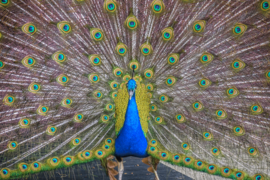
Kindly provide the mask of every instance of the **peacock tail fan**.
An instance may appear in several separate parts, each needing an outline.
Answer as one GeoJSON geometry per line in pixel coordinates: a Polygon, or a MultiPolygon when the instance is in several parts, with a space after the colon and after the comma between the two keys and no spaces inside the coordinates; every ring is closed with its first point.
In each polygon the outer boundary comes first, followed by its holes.
{"type": "Polygon", "coordinates": [[[269,178],[268,163],[269,146],[270,74],[270,30],[270,0],[230,0],[226,1],[214,0],[126,0],[122,1],[110,0],[101,1],[91,0],[0,0],[0,125],[0,179],[27,177],[31,174],[80,164],[99,159],[104,163],[106,158],[115,153],[114,142],[123,125],[129,98],[126,83],[133,78],[138,84],[135,92],[142,130],[148,141],[147,153],[154,158],[171,164],[174,169],[179,166],[189,168],[189,172],[201,172],[233,179],[251,179],[260,180],[269,178]]]}

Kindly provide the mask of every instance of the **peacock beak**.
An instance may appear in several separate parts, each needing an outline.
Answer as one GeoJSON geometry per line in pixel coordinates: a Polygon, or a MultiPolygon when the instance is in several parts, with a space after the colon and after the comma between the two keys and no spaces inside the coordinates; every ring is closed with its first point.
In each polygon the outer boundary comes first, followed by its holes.
{"type": "Polygon", "coordinates": [[[129,93],[130,101],[132,97],[135,91],[136,90],[129,90],[129,93]]]}

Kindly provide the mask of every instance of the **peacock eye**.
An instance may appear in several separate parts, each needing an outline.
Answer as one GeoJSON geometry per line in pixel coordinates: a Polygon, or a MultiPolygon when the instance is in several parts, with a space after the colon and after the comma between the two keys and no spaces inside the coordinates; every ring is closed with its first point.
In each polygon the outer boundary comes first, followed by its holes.
{"type": "Polygon", "coordinates": [[[32,23],[27,23],[22,26],[22,31],[27,34],[32,35],[36,32],[36,26],[32,23]]]}
{"type": "Polygon", "coordinates": [[[160,14],[165,10],[165,6],[163,2],[163,0],[153,0],[153,2],[151,4],[152,12],[155,14],[160,14]]]}
{"type": "Polygon", "coordinates": [[[150,55],[151,54],[153,50],[151,45],[149,45],[151,44],[147,42],[143,44],[142,44],[140,48],[141,49],[141,53],[145,56],[150,55]]]}
{"type": "Polygon", "coordinates": [[[206,21],[202,20],[198,20],[194,22],[193,27],[193,31],[196,33],[200,33],[204,31],[206,23],[206,21]]]}
{"type": "Polygon", "coordinates": [[[8,0],[1,0],[2,5],[3,4],[6,4],[10,1],[8,0]]]}
{"type": "Polygon", "coordinates": [[[179,54],[173,53],[175,54],[171,54],[167,57],[167,61],[169,65],[175,65],[179,60],[179,54]]]}
{"type": "Polygon", "coordinates": [[[115,9],[115,5],[112,3],[111,2],[108,6],[108,9],[111,11],[115,9]]]}
{"type": "Polygon", "coordinates": [[[130,13],[128,17],[127,18],[124,23],[125,27],[126,27],[130,30],[134,30],[137,29],[139,22],[140,21],[136,18],[137,17],[132,14],[134,13],[130,13]]]}
{"type": "Polygon", "coordinates": [[[118,68],[120,67],[115,67],[117,68],[114,68],[113,72],[116,77],[121,77],[123,73],[122,69],[118,68]]]}
{"type": "Polygon", "coordinates": [[[155,5],[154,7],[155,11],[160,11],[161,7],[160,5],[155,5]]]}
{"type": "Polygon", "coordinates": [[[269,10],[270,6],[268,1],[263,1],[261,5],[262,9],[262,10],[266,11],[269,10]]]}
{"type": "Polygon", "coordinates": [[[172,27],[169,27],[162,30],[162,37],[164,41],[168,41],[172,39],[174,35],[174,32],[172,27]]]}
{"type": "Polygon", "coordinates": [[[90,82],[95,83],[99,82],[100,80],[99,75],[94,73],[90,74],[89,74],[88,78],[90,82]]]}
{"type": "Polygon", "coordinates": [[[22,63],[25,67],[30,68],[32,68],[35,64],[36,60],[35,62],[35,59],[29,56],[26,56],[23,60],[22,58],[22,63]]]}
{"type": "Polygon", "coordinates": [[[247,26],[243,24],[239,23],[235,25],[233,29],[233,33],[237,36],[243,35],[247,29],[247,26]]]}
{"type": "Polygon", "coordinates": [[[168,78],[167,76],[166,83],[167,86],[172,86],[176,83],[177,79],[175,77],[171,76],[169,76],[168,78]]]}
{"type": "Polygon", "coordinates": [[[132,70],[137,71],[139,69],[140,65],[140,63],[136,60],[132,60],[129,64],[129,68],[132,70]]]}
{"type": "Polygon", "coordinates": [[[102,40],[104,36],[103,35],[103,31],[102,33],[101,29],[97,28],[91,28],[90,31],[91,38],[95,41],[101,41],[102,40]]]}
{"type": "Polygon", "coordinates": [[[62,34],[66,34],[70,33],[72,29],[70,23],[65,21],[61,21],[63,22],[59,22],[57,25],[57,27],[62,34]]]}

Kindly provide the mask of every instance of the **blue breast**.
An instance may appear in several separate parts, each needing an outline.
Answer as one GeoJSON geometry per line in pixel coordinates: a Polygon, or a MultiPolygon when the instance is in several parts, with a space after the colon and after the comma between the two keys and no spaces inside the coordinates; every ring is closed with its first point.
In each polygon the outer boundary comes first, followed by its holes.
{"type": "Polygon", "coordinates": [[[148,155],[146,151],[147,147],[147,141],[142,130],[141,124],[136,102],[135,97],[135,92],[133,96],[129,101],[125,117],[125,120],[124,125],[115,141],[115,155],[119,157],[133,156],[140,157],[147,157],[148,155]]]}

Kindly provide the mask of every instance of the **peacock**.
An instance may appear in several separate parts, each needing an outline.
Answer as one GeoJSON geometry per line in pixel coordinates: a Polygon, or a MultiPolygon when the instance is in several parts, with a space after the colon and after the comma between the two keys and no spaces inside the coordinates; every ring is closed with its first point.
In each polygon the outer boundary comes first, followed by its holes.
{"type": "Polygon", "coordinates": [[[240,180],[269,180],[270,123],[270,0],[0,0],[0,172],[0,179],[9,179],[24,178],[36,173],[49,172],[62,168],[99,160],[110,179],[115,180],[118,173],[119,180],[125,179],[124,172],[123,158],[130,156],[138,157],[149,166],[148,171],[154,173],[157,180],[159,180],[157,167],[159,163],[166,163],[175,168],[180,167],[187,168],[189,172],[209,174],[219,178],[226,178],[240,180]]]}

